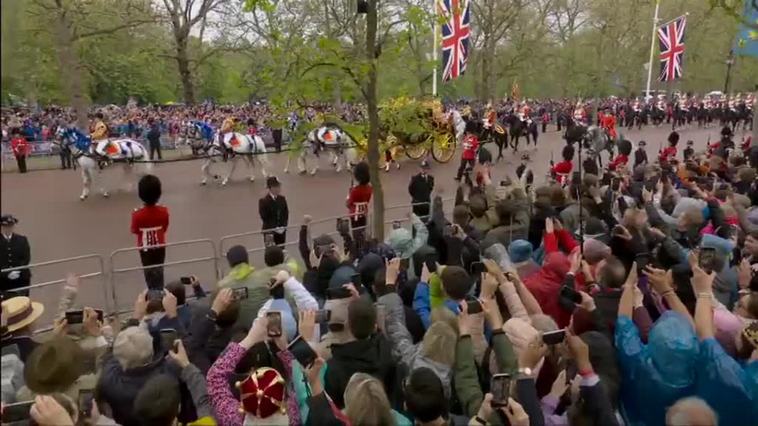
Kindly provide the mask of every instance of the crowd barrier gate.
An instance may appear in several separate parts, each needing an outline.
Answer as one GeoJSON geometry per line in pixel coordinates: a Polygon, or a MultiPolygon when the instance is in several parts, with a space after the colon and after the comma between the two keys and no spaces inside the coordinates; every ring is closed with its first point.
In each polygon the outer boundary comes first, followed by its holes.
{"type": "Polygon", "coordinates": [[[85,306],[102,307],[106,312],[110,312],[113,307],[110,295],[104,259],[101,255],[93,254],[72,257],[30,264],[24,266],[2,269],[0,273],[6,273],[28,269],[32,272],[31,285],[14,289],[10,292],[29,291],[32,300],[42,302],[45,306],[45,311],[38,321],[38,326],[35,330],[36,334],[52,330],[52,323],[55,318],[62,293],[63,287],[67,280],[65,272],[75,273],[79,279],[80,285],[74,306],[85,306]],[[61,268],[64,272],[52,272],[48,274],[40,273],[40,269],[62,265],[72,265],[76,263],[83,263],[90,260],[94,260],[97,266],[97,271],[81,273],[73,267],[61,268]],[[88,299],[89,292],[83,290],[93,281],[101,286],[104,300],[97,302],[88,299]],[[35,277],[42,276],[44,280],[46,275],[63,276],[63,278],[50,279],[40,282],[34,282],[35,277]],[[53,286],[61,288],[54,296],[47,290],[53,286]],[[44,293],[37,295],[37,290],[47,289],[44,293]]]}
{"type": "MultiPolygon", "coordinates": [[[[156,247],[172,248],[192,246],[205,247],[208,253],[204,256],[168,261],[158,265],[142,266],[140,261],[139,266],[117,267],[118,263],[117,258],[122,257],[126,253],[139,253],[140,247],[121,248],[112,252],[109,259],[112,297],[115,313],[119,314],[130,311],[136,294],[129,294],[128,303],[123,304],[123,296],[118,294],[121,287],[117,284],[123,276],[129,273],[139,273],[139,277],[134,279],[140,282],[145,282],[143,274],[146,269],[159,268],[164,268],[164,285],[185,275],[196,275],[200,282],[204,284],[206,289],[212,288],[220,278],[220,271],[215,243],[209,239],[196,239],[191,240],[167,243],[156,247]],[[206,270],[204,275],[201,270],[195,268],[182,270],[183,274],[171,273],[166,275],[166,268],[173,269],[179,266],[198,264],[204,264],[209,262],[212,267],[206,270]]],[[[167,249],[167,255],[171,251],[167,249]]]]}

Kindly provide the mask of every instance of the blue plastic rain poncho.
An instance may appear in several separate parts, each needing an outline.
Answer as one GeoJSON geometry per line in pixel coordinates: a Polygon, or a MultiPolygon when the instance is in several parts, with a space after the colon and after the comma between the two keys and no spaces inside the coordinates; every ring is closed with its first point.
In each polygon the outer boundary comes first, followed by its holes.
{"type": "Polygon", "coordinates": [[[618,318],[615,329],[615,339],[622,376],[622,403],[630,425],[643,425],[648,426],[665,425],[665,410],[679,399],[694,394],[695,370],[699,349],[699,344],[691,323],[680,314],[668,310],[661,316],[651,329],[647,346],[642,343],[638,329],[630,317],[624,316],[618,318]]]}
{"type": "Polygon", "coordinates": [[[706,401],[717,413],[720,425],[758,425],[758,361],[754,361],[744,367],[737,361],[727,354],[715,338],[710,338],[701,342],[699,355],[696,369],[697,373],[696,389],[697,395],[706,401]]]}

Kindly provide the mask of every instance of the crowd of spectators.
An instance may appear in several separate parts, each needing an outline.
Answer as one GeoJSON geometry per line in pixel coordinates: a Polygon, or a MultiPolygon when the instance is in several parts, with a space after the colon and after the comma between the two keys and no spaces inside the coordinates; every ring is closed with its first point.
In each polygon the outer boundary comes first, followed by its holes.
{"type": "MultiPolygon", "coordinates": [[[[466,180],[459,184],[452,216],[446,218],[440,194],[433,194],[428,216],[408,215],[409,227],[395,226],[384,239],[369,238],[367,232],[349,232],[366,224],[357,217],[339,228],[340,238],[310,234],[310,216],[299,230],[298,256],[290,256],[278,245],[266,247],[263,264],[252,264],[245,246],[234,246],[225,254],[230,271],[217,283],[200,283],[192,276],[155,281],[137,296],[129,318],[109,318],[94,308],[77,306],[77,277],[70,276],[58,307],[55,328],[46,341],[34,335],[36,321],[47,307],[25,296],[3,300],[2,377],[3,422],[32,418],[37,424],[200,425],[488,425],[748,425],[758,417],[758,190],[755,146],[748,157],[693,156],[684,161],[617,168],[613,173],[576,175],[565,185],[552,184],[531,188],[514,181],[493,185],[486,164],[475,165],[476,183],[466,180]]],[[[359,184],[347,198],[351,216],[366,213],[358,206],[372,195],[364,163],[355,172],[359,184]]]]}

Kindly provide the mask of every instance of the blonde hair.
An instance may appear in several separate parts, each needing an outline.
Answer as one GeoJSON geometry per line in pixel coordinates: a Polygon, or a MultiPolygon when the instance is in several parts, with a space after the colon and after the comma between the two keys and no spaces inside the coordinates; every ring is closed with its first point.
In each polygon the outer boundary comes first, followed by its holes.
{"type": "Polygon", "coordinates": [[[455,351],[449,349],[455,346],[458,338],[456,330],[452,329],[447,322],[440,321],[433,322],[425,334],[422,341],[422,352],[425,357],[446,366],[453,367],[455,360],[455,351]]]}
{"type": "Polygon", "coordinates": [[[381,382],[372,376],[364,373],[355,373],[350,379],[344,391],[345,408],[344,412],[353,425],[384,426],[394,426],[395,422],[388,398],[381,382]]]}

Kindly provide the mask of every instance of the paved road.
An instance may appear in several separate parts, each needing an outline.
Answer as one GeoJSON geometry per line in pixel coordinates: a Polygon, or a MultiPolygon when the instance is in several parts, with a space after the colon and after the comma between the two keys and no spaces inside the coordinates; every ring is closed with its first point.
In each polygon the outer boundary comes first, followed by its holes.
{"type": "MultiPolygon", "coordinates": [[[[114,250],[135,245],[135,239],[129,232],[130,213],[141,204],[134,192],[115,191],[108,200],[97,196],[83,202],[79,201],[80,177],[77,172],[53,170],[24,174],[2,173],[2,212],[15,214],[21,220],[17,230],[30,238],[33,262],[38,262],[93,253],[103,255],[107,259],[114,250]]],[[[168,237],[170,241],[209,239],[217,243],[223,235],[259,230],[258,199],[265,194],[263,178],[251,184],[242,173],[242,167],[238,167],[236,179],[226,187],[200,186],[200,161],[159,164],[152,171],[162,179],[164,194],[161,202],[170,209],[171,221],[168,237]]],[[[323,158],[321,172],[316,177],[282,174],[285,153],[270,158],[275,173],[280,177],[290,210],[290,223],[297,224],[306,212],[316,219],[345,214],[344,203],[350,181],[348,174],[327,169],[323,158]]],[[[417,173],[417,162],[405,160],[400,168],[382,176],[387,206],[408,203],[407,184],[411,175],[417,173]]],[[[532,165],[538,184],[543,180],[552,154],[558,162],[563,143],[558,132],[550,131],[540,136],[539,149],[532,152],[532,165]]],[[[114,274],[113,280],[120,308],[129,307],[144,282],[139,271],[114,274]]],[[[69,270],[82,274],[99,270],[96,261],[90,260],[35,269],[35,283],[60,278],[69,270]]],[[[628,132],[627,137],[634,142],[644,138],[648,144],[648,155],[652,160],[671,129],[663,126],[628,132]]],[[[213,261],[199,261],[167,268],[167,278],[173,278],[193,272],[210,286],[213,279],[213,261]]],[[[452,196],[455,186],[453,181],[458,158],[447,164],[432,164],[438,187],[448,196],[452,196]]],[[[169,249],[168,261],[213,256],[209,245],[199,244],[169,249]]],[[[714,141],[718,136],[719,128],[699,129],[693,128],[679,130],[682,135],[681,148],[688,139],[695,140],[697,150],[703,148],[709,135],[714,141]]],[[[99,277],[83,281],[82,300],[86,303],[102,304],[105,297],[98,281],[99,277]]],[[[493,179],[496,183],[506,175],[514,177],[519,155],[508,152],[505,160],[495,165],[493,179]]],[[[34,290],[33,296],[48,304],[48,310],[52,311],[60,295],[60,286],[34,290]]],[[[133,253],[117,255],[113,267],[124,268],[138,265],[138,257],[133,253]]],[[[245,244],[248,248],[262,246],[261,237],[233,240],[245,244]]],[[[315,228],[314,233],[334,231],[334,220],[329,220],[315,228]]],[[[290,232],[287,240],[294,241],[297,237],[296,232],[290,232]]],[[[397,218],[405,213],[399,210],[393,213],[397,218]]]]}

